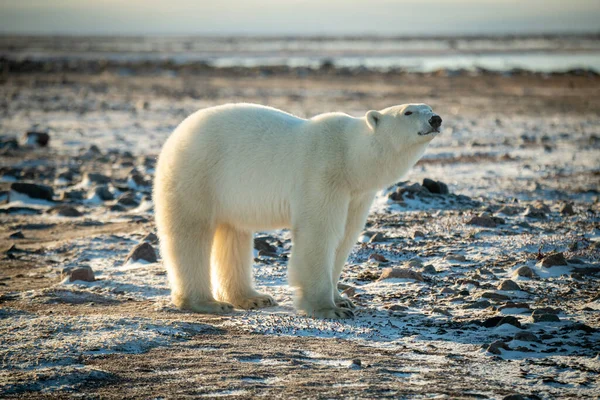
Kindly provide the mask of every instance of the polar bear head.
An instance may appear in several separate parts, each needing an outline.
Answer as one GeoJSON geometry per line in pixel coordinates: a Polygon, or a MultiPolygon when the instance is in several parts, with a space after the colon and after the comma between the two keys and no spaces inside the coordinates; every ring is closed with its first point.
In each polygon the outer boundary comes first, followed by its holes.
{"type": "Polygon", "coordinates": [[[398,150],[418,144],[426,144],[434,138],[440,131],[442,120],[440,116],[434,113],[431,107],[425,104],[405,104],[403,105],[393,106],[380,111],[371,110],[366,113],[366,123],[372,131],[398,150]]]}

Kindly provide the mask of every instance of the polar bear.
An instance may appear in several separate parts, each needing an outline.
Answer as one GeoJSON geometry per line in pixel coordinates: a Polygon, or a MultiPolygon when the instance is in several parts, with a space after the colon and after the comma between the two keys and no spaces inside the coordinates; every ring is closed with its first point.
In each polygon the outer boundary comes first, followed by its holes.
{"type": "Polygon", "coordinates": [[[343,113],[328,113],[305,119],[265,106],[250,104],[227,104],[198,111],[186,118],[168,138],[159,155],[154,185],[155,214],[161,252],[172,290],[172,301],[177,307],[203,313],[225,313],[235,308],[250,309],[277,305],[273,298],[254,289],[252,275],[253,231],[290,228],[293,246],[288,268],[288,282],[295,290],[295,307],[311,316],[336,319],[353,317],[354,304],[337,291],[337,283],[348,256],[366,220],[368,212],[377,191],[398,181],[419,159],[429,143],[439,132],[442,120],[427,104],[407,104],[369,112],[359,119],[343,113]]]}

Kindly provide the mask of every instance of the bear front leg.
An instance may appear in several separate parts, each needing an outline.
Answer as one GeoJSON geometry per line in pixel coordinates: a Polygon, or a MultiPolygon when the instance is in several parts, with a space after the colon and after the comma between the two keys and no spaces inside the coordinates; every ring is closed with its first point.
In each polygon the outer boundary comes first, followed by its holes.
{"type": "Polygon", "coordinates": [[[311,204],[310,209],[298,214],[292,230],[293,247],[288,269],[289,282],[295,289],[295,303],[297,308],[316,318],[327,318],[338,319],[351,318],[355,315],[351,310],[337,306],[334,300],[334,295],[337,291],[333,277],[336,251],[344,233],[349,199],[338,199],[334,201],[330,198],[325,200],[320,199],[311,204]]]}
{"type": "Polygon", "coordinates": [[[368,193],[359,197],[353,198],[350,202],[345,228],[344,237],[337,249],[335,261],[334,265],[333,278],[335,288],[334,293],[334,300],[337,306],[345,308],[355,308],[353,302],[340,294],[337,288],[337,282],[339,281],[343,268],[354,245],[356,244],[359,233],[364,228],[369,211],[371,205],[375,194],[373,193],[368,193]]]}

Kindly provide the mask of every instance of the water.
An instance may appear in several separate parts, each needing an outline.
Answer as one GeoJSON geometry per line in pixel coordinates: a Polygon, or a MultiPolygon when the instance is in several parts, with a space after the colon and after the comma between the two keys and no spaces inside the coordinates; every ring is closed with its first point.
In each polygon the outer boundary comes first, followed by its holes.
{"type": "Polygon", "coordinates": [[[82,37],[74,36],[0,37],[0,56],[16,59],[77,59],[125,61],[170,61],[176,63],[203,62],[219,67],[245,66],[249,67],[283,65],[294,67],[318,67],[327,61],[341,67],[363,67],[382,70],[400,68],[411,71],[427,72],[440,69],[470,69],[481,68],[502,71],[518,68],[539,72],[560,72],[577,68],[600,71],[600,36],[596,35],[565,36],[429,38],[359,37],[133,37],[82,37]]]}

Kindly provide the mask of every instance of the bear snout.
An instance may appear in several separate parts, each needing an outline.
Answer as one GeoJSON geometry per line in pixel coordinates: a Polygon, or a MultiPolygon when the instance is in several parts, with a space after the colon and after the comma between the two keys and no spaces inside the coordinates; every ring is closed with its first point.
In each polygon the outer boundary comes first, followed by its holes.
{"type": "Polygon", "coordinates": [[[428,122],[434,129],[438,129],[441,125],[442,124],[442,120],[440,116],[436,115],[435,115],[431,117],[428,122]]]}

